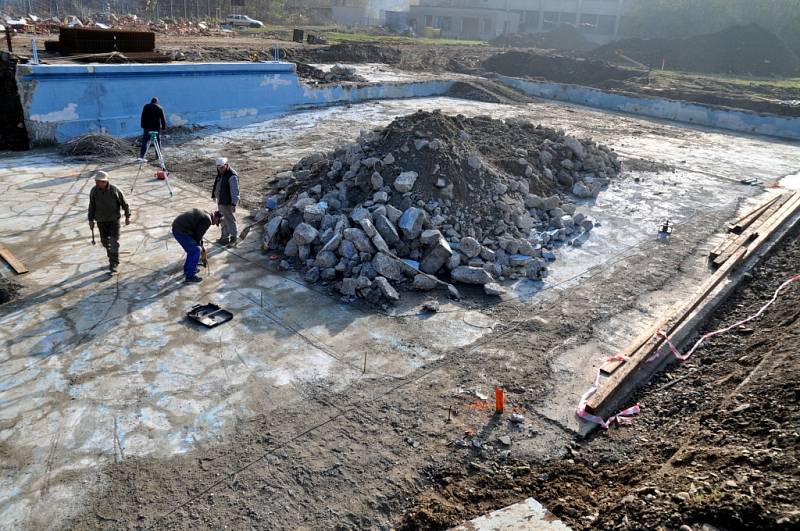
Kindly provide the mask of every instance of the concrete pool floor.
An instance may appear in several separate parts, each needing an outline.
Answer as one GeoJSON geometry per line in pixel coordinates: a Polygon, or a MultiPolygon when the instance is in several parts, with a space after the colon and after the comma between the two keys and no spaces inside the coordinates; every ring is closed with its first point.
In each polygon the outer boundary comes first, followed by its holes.
{"type": "MultiPolygon", "coordinates": [[[[81,509],[81,495],[100,465],[123,461],[132,456],[164,457],[215,447],[242,420],[290,405],[300,411],[320,387],[331,393],[346,393],[354,383],[370,382],[372,396],[381,396],[382,388],[436,365],[436,361],[489,335],[509,317],[492,309],[470,310],[455,305],[425,320],[416,315],[414,296],[403,302],[399,319],[341,303],[294,279],[268,271],[255,234],[233,251],[212,248],[210,277],[198,286],[180,284],[180,248],[168,233],[173,216],[192,207],[211,208],[204,191],[173,179],[174,199],[149,170],[130,193],[137,166],[123,165],[112,170],[112,180],[127,194],[135,213],[132,225],[123,229],[121,272],[113,278],[106,273],[102,247],[92,247],[85,215],[92,166],[67,163],[50,152],[4,157],[0,177],[0,241],[29,267],[23,299],[0,309],[0,449],[7,467],[0,478],[0,528],[54,522],[81,509]],[[203,331],[185,322],[184,314],[194,303],[216,302],[237,314],[233,321],[217,329],[203,331]]],[[[393,116],[421,108],[504,117],[521,116],[611,145],[628,158],[639,157],[676,166],[675,172],[627,174],[591,204],[580,206],[601,223],[583,247],[562,249],[546,284],[521,283],[514,288],[523,311],[556,304],[597,269],[613,276],[613,268],[623,269],[626,257],[642,258],[653,252],[682,254],[682,270],[664,285],[644,286],[639,294],[608,290],[582,295],[610,306],[619,298],[619,309],[594,326],[590,342],[570,335],[552,343],[546,385],[538,403],[527,409],[542,422],[537,433],[519,441],[513,451],[533,455],[581,428],[573,416],[574,405],[604,357],[621,346],[706,275],[704,256],[721,221],[732,216],[743,197],[751,203],[762,190],[737,184],[740,177],[755,177],[767,184],[798,171],[800,145],[727,134],[548,103],[509,107],[432,97],[410,101],[377,102],[298,114],[188,143],[180,149],[204,157],[256,140],[263,147],[264,174],[283,169],[284,161],[333,146],[337,124],[359,122],[362,128],[384,124],[393,116]],[[657,249],[652,244],[656,224],[669,216],[687,233],[685,248],[657,249]]],[[[474,379],[457,384],[482,386],[484,393],[498,381],[477,366],[474,379]]]]}

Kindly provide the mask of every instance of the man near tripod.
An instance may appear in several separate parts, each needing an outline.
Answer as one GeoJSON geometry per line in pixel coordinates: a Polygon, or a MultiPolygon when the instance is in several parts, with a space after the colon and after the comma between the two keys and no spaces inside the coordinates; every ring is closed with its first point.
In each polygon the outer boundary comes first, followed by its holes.
{"type": "Polygon", "coordinates": [[[151,133],[157,133],[153,140],[158,141],[158,133],[166,128],[166,122],[164,110],[158,103],[158,99],[153,97],[150,103],[146,104],[143,109],[141,115],[141,126],[143,130],[139,161],[145,162],[145,156],[148,149],[151,137],[151,133]]]}

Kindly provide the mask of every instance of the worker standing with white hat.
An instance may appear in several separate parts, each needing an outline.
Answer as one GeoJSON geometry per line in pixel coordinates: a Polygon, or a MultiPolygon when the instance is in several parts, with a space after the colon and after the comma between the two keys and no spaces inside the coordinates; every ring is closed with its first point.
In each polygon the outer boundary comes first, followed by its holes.
{"type": "Polygon", "coordinates": [[[237,205],[240,199],[239,181],[238,176],[228,163],[227,158],[221,157],[216,159],[215,163],[217,172],[212,191],[212,199],[216,199],[219,211],[223,216],[221,227],[221,237],[218,242],[224,244],[231,244],[235,243],[238,237],[238,231],[235,214],[237,205]]]}
{"type": "Polygon", "coordinates": [[[117,272],[119,261],[120,209],[125,212],[125,225],[129,225],[131,216],[130,208],[119,188],[109,183],[108,172],[98,171],[94,175],[95,185],[89,193],[88,221],[92,232],[96,223],[99,230],[101,242],[107,253],[110,271],[112,274],[117,272]]]}

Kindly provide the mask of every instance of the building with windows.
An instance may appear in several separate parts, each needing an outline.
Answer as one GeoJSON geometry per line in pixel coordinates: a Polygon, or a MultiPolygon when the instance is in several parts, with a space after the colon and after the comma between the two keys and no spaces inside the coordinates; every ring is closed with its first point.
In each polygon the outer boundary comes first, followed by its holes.
{"type": "Polygon", "coordinates": [[[619,38],[626,10],[635,0],[421,0],[419,5],[410,7],[409,18],[419,33],[426,27],[439,28],[442,37],[472,39],[492,39],[502,34],[515,33],[534,33],[548,31],[558,28],[560,24],[568,23],[574,25],[589,39],[598,43],[605,43],[619,38]]]}

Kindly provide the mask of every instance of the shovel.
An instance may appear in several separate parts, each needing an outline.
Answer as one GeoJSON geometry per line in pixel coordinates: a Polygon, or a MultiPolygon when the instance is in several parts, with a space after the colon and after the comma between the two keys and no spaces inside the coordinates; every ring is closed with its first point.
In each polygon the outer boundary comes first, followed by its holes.
{"type": "Polygon", "coordinates": [[[94,232],[94,225],[91,226],[92,240],[92,245],[96,245],[95,237],[94,232]]]}
{"type": "Polygon", "coordinates": [[[266,205],[268,212],[261,218],[252,223],[244,228],[240,234],[239,239],[240,241],[245,239],[253,227],[263,223],[268,220],[269,215],[269,211],[278,207],[274,199],[271,198],[267,200],[266,205]]]}

